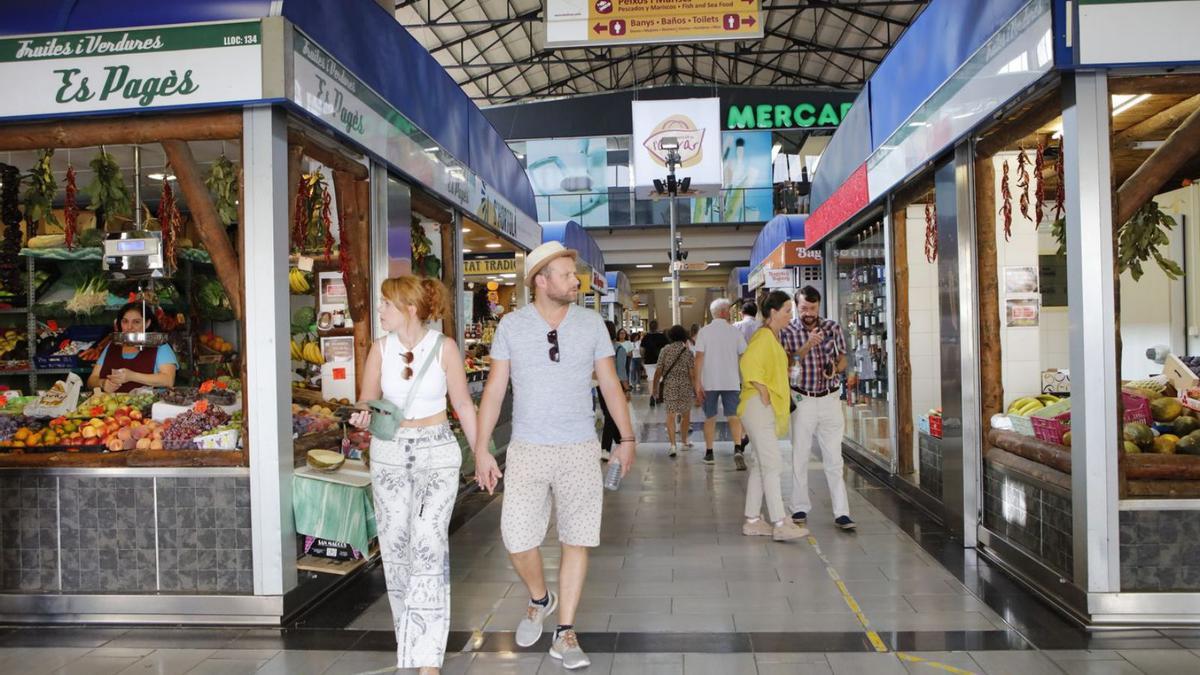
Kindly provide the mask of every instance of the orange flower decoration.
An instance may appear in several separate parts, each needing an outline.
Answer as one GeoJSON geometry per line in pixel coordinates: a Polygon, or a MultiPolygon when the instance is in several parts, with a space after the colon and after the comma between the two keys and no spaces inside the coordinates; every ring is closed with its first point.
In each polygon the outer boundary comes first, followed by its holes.
{"type": "Polygon", "coordinates": [[[200,400],[195,403],[193,407],[194,411],[202,414],[208,412],[209,408],[209,404],[207,400],[200,400]]]}

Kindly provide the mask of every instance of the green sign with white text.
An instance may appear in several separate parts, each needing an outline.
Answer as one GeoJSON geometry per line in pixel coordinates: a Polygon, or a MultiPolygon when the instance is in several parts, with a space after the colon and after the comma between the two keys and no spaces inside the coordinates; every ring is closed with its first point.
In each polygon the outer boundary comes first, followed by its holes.
{"type": "Polygon", "coordinates": [[[819,104],[801,103],[795,105],[777,104],[731,105],[727,107],[725,129],[730,130],[756,129],[825,128],[837,127],[849,111],[853,104],[848,101],[843,103],[823,103],[819,104]]]}

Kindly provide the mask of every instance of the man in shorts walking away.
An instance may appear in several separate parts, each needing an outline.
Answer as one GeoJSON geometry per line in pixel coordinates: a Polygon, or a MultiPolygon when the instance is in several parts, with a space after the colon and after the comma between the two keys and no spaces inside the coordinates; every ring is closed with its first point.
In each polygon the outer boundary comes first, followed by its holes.
{"type": "Polygon", "coordinates": [[[743,429],[736,413],[740,397],[739,358],[748,346],[743,334],[728,321],[731,305],[729,300],[721,298],[714,301],[709,305],[713,320],[698,332],[695,349],[695,375],[694,386],[698,405],[703,406],[705,418],[704,433],[706,452],[704,459],[705,464],[714,464],[714,442],[718,402],[722,405],[734,444],[734,460],[738,471],[746,470],[742,440],[743,429]]]}
{"type": "Polygon", "coordinates": [[[848,499],[843,474],[842,444],[845,425],[839,393],[841,374],[847,366],[845,339],[841,327],[833,320],[820,318],[821,294],[811,286],[806,286],[795,294],[796,318],[780,331],[780,340],[797,374],[790,386],[802,396],[791,418],[791,439],[793,451],[793,522],[803,526],[812,507],[808,491],[808,469],[814,436],[819,442],[826,479],[831,496],[836,527],[849,532],[857,527],[849,515],[848,499]]]}
{"type": "MultiPolygon", "coordinates": [[[[659,331],[659,323],[652,319],[649,323],[649,332],[642,338],[641,345],[643,362],[648,383],[653,383],[659,357],[661,351],[669,342],[665,334],[659,331]]],[[[650,407],[655,407],[656,403],[653,390],[651,390],[650,407]]]]}
{"type": "Polygon", "coordinates": [[[535,301],[502,318],[493,342],[491,370],[479,408],[478,440],[486,450],[476,453],[476,476],[481,487],[493,492],[501,473],[493,456],[487,451],[510,377],[513,384],[513,435],[507,450],[507,475],[500,531],[514,568],[529,591],[530,601],[516,631],[516,644],[527,648],[541,639],[544,620],[558,609],[558,623],[549,653],[568,669],[583,668],[591,663],[581,648],[573,624],[587,574],[588,548],[598,546],[600,538],[603,480],[592,406],[592,377],[595,372],[604,401],[620,433],[619,444],[612,452],[612,461],[619,461],[624,476],[634,462],[635,444],[627,401],[614,364],[614,350],[601,315],[576,305],[580,283],[576,273],[577,252],[550,241],[527,254],[525,280],[535,291],[535,301]],[[547,590],[540,551],[550,520],[552,502],[562,551],[558,594],[547,590]]]}

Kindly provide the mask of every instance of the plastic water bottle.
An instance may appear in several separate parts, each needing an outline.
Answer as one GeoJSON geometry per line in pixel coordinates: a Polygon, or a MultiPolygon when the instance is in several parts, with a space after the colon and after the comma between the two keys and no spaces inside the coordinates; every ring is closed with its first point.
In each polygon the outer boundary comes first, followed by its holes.
{"type": "Polygon", "coordinates": [[[618,490],[622,479],[621,470],[621,463],[615,457],[609,461],[608,469],[604,481],[604,488],[611,491],[618,490]]]}

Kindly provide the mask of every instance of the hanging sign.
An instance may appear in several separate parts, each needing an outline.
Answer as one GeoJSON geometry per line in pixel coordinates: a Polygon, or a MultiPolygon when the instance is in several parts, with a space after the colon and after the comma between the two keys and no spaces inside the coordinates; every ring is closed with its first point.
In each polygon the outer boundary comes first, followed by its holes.
{"type": "Polygon", "coordinates": [[[144,29],[53,34],[0,40],[0,81],[10,85],[9,95],[0,98],[0,117],[67,114],[80,112],[153,109],[262,99],[261,34],[259,21],[144,29]]]}
{"type": "Polygon", "coordinates": [[[546,46],[550,48],[577,46],[603,46],[625,44],[761,39],[764,35],[761,20],[759,0],[546,0],[546,46]]]}
{"type": "Polygon", "coordinates": [[[517,262],[515,256],[506,257],[469,259],[463,261],[464,276],[475,276],[517,273],[517,262]]]}
{"type": "Polygon", "coordinates": [[[690,178],[690,194],[715,194],[722,184],[721,138],[720,127],[720,103],[718,98],[653,101],[636,101],[632,102],[633,136],[630,151],[633,155],[633,165],[638,198],[645,198],[655,194],[653,180],[666,178],[669,149],[663,146],[673,140],[677,143],[680,162],[674,169],[679,180],[690,178]]]}

